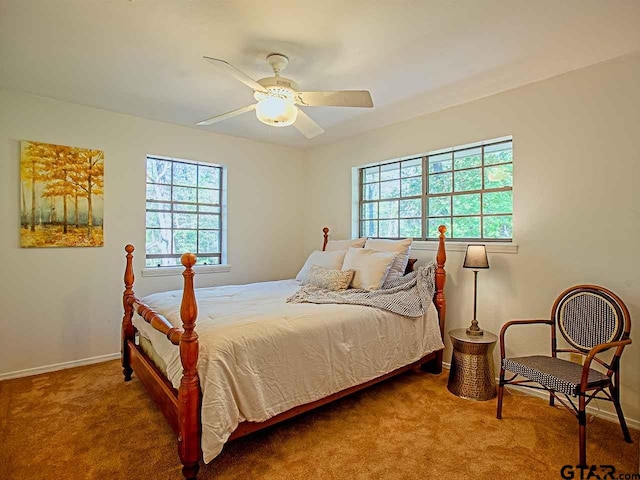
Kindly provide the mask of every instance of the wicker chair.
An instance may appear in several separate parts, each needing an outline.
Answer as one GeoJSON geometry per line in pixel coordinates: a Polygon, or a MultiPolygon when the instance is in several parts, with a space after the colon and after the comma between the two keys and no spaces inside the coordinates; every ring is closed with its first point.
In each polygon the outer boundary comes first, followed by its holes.
{"type": "Polygon", "coordinates": [[[497,418],[501,420],[504,385],[515,385],[548,391],[550,395],[550,405],[553,406],[556,399],[578,418],[579,425],[579,464],[586,466],[586,406],[595,398],[613,402],[621,426],[625,441],[632,442],[620,403],[619,378],[619,363],[624,347],[631,343],[630,335],[631,321],[628,309],[619,297],[605,288],[593,285],[577,285],[562,292],[553,304],[550,320],[513,320],[503,325],[500,334],[500,346],[501,362],[497,409],[497,418]],[[551,326],[551,356],[533,356],[505,358],[505,333],[511,325],[546,324],[551,326]],[[557,353],[575,353],[585,357],[582,365],[557,358],[557,353]],[[558,349],[556,339],[556,324],[564,338],[571,348],[558,349]],[[607,363],[595,355],[612,348],[616,348],[611,361],[607,363]],[[593,360],[607,369],[605,374],[591,368],[593,360]],[[505,370],[515,374],[505,381],[505,370]],[[517,376],[524,379],[516,380],[517,376]]]}

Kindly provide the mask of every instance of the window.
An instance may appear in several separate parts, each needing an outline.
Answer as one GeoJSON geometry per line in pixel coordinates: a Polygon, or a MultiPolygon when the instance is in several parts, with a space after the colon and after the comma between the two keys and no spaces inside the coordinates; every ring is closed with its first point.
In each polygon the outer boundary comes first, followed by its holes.
{"type": "Polygon", "coordinates": [[[187,251],[198,255],[197,264],[214,265],[222,263],[222,236],[223,168],[215,165],[148,156],[147,161],[146,202],[146,267],[175,266],[180,264],[180,256],[187,251]]]}
{"type": "Polygon", "coordinates": [[[436,239],[438,235],[437,227],[442,224],[448,228],[448,237],[459,240],[512,241],[512,199],[513,171],[512,140],[502,140],[469,147],[460,147],[399,161],[391,162],[359,169],[359,236],[390,238],[400,238],[411,237],[418,240],[436,239]]]}

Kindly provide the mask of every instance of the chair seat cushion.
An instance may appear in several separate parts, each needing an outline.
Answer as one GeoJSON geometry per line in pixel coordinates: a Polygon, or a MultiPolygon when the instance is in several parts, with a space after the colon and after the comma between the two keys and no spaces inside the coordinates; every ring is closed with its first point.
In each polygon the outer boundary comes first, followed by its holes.
{"type": "MultiPolygon", "coordinates": [[[[575,363],[554,357],[542,356],[528,356],[526,357],[504,358],[502,365],[504,369],[520,375],[534,381],[547,388],[556,391],[564,393],[568,395],[576,396],[579,391],[583,367],[575,363]]],[[[588,388],[599,387],[597,386],[609,384],[609,378],[605,375],[590,368],[588,378],[588,388]]]]}

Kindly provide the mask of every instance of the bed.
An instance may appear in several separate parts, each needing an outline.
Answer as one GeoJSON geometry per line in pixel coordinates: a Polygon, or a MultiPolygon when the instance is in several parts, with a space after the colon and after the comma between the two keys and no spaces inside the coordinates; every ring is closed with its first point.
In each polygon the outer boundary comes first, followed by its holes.
{"type": "MultiPolygon", "coordinates": [[[[151,295],[140,301],[133,292],[133,246],[126,245],[125,291],[123,295],[124,315],[122,323],[122,364],[125,381],[129,381],[134,371],[177,435],[183,475],[188,479],[196,478],[201,458],[207,463],[219,453],[225,443],[305,412],[408,370],[424,368],[434,373],[441,372],[444,324],[446,307],[444,294],[446,254],[444,244],[446,228],[441,226],[436,262],[434,302],[423,317],[411,318],[369,307],[348,305],[285,304],[284,300],[300,287],[295,280],[195,289],[193,284],[195,256],[187,253],[183,257],[184,290],[151,295]]],[[[328,242],[328,230],[324,228],[323,252],[328,242]]],[[[414,259],[407,267],[407,272],[413,269],[414,259]]]]}

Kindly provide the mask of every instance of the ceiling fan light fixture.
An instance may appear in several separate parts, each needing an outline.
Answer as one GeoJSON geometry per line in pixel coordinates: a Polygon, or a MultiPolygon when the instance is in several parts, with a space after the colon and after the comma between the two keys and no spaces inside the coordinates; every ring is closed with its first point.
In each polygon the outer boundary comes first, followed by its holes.
{"type": "Polygon", "coordinates": [[[260,100],[256,106],[256,115],[259,121],[267,125],[281,127],[290,126],[296,121],[298,113],[298,109],[292,100],[278,97],[267,97],[260,100]]]}

